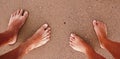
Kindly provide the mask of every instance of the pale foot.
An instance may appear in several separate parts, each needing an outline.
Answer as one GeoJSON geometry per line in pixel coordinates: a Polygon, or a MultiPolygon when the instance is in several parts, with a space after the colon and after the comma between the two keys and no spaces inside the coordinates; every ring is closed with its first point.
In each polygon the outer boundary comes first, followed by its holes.
{"type": "Polygon", "coordinates": [[[42,27],[37,30],[35,34],[24,43],[25,46],[26,44],[27,50],[26,48],[26,53],[27,53],[32,50],[41,46],[45,44],[50,40],[50,35],[51,37],[50,32],[51,34],[51,28],[47,25],[49,24],[44,24],[42,27]]]}
{"type": "Polygon", "coordinates": [[[96,33],[100,43],[101,48],[104,48],[105,49],[102,43],[102,40],[99,39],[106,39],[107,37],[107,29],[106,25],[102,22],[94,20],[93,23],[94,29],[96,33]]]}
{"type": "Polygon", "coordinates": [[[20,9],[16,11],[12,14],[11,15],[10,20],[8,26],[8,30],[13,32],[14,33],[13,37],[10,38],[10,40],[9,44],[14,44],[16,42],[18,34],[19,29],[22,27],[26,20],[28,16],[28,12],[27,11],[23,11],[23,9],[20,9]]]}
{"type": "Polygon", "coordinates": [[[87,44],[84,40],[75,34],[71,34],[70,38],[70,42],[69,42],[71,47],[75,50],[86,54],[88,50],[91,50],[93,48],[91,46],[87,44]]]}

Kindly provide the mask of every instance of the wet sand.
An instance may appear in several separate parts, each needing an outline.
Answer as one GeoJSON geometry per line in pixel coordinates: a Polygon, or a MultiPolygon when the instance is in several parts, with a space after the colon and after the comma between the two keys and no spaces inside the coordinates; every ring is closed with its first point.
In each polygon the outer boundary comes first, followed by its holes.
{"type": "Polygon", "coordinates": [[[69,37],[71,32],[73,32],[79,35],[80,36],[94,48],[98,53],[102,55],[108,59],[112,59],[112,57],[109,52],[100,48],[96,35],[93,29],[92,23],[93,19],[102,21],[107,24],[108,28],[108,36],[111,40],[115,41],[120,42],[120,35],[119,37],[120,31],[120,22],[120,0],[6,0],[0,0],[0,32],[3,32],[7,27],[8,21],[9,23],[10,14],[17,10],[21,8],[26,10],[29,11],[29,17],[25,24],[21,30],[19,34],[18,40],[16,44],[12,46],[5,46],[1,48],[0,49],[0,55],[5,53],[17,47],[17,46],[23,42],[33,34],[39,27],[45,23],[47,23],[51,26],[52,30],[52,34],[51,41],[50,41],[45,45],[34,50],[30,52],[28,53],[30,54],[25,55],[23,59],[87,59],[87,57],[83,54],[79,52],[74,51],[69,45],[69,37]]]}

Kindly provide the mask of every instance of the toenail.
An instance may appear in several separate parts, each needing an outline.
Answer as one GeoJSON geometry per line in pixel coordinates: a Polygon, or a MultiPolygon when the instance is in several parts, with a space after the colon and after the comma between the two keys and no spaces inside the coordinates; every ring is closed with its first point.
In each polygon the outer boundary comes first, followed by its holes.
{"type": "Polygon", "coordinates": [[[71,36],[74,37],[76,35],[72,33],[71,36]]]}
{"type": "Polygon", "coordinates": [[[47,25],[49,24],[44,24],[45,27],[49,26],[47,25]]]}
{"type": "Polygon", "coordinates": [[[93,20],[93,24],[95,25],[99,25],[98,24],[96,20],[93,20]]]}
{"type": "Polygon", "coordinates": [[[26,14],[29,14],[27,13],[29,12],[25,11],[26,14]]]}
{"type": "Polygon", "coordinates": [[[93,20],[94,23],[96,23],[96,20],[93,20]]]}

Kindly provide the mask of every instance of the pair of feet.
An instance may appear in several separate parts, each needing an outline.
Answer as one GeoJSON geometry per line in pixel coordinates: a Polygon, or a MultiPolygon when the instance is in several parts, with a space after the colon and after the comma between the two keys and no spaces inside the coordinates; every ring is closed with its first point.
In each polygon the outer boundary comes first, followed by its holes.
{"type": "MultiPolygon", "coordinates": [[[[92,47],[88,44],[80,37],[77,35],[73,33],[70,35],[70,42],[69,42],[71,47],[75,50],[86,54],[91,48],[92,50],[92,47]]],[[[94,29],[96,33],[98,38],[101,38],[99,37],[103,38],[107,38],[107,30],[106,25],[102,22],[94,20],[93,23],[94,29]]],[[[101,41],[99,40],[101,48],[104,48],[104,46],[103,46],[101,41]]]]}
{"type": "MultiPolygon", "coordinates": [[[[47,25],[49,24],[45,24],[39,28],[32,37],[31,37],[23,44],[27,44],[29,47],[27,51],[28,51],[41,46],[48,42],[50,39],[51,28],[47,25]]],[[[14,44],[16,42],[19,30],[23,25],[25,22],[28,16],[28,12],[21,9],[18,10],[12,14],[8,25],[8,29],[10,30],[14,30],[15,32],[15,34],[9,42],[9,44],[14,44]]],[[[81,38],[75,34],[72,33],[70,37],[70,45],[74,50],[79,51],[85,53],[91,48],[89,44],[88,44],[81,38]]],[[[94,28],[96,33],[98,37],[106,37],[107,34],[106,31],[107,33],[106,29],[106,25],[104,23],[94,20],[93,23],[94,28]]]]}
{"type": "MultiPolygon", "coordinates": [[[[25,22],[28,17],[29,13],[28,15],[28,12],[22,9],[20,9],[16,11],[12,14],[11,15],[10,20],[8,25],[8,29],[6,29],[12,33],[13,33],[15,34],[11,36],[9,42],[8,40],[7,44],[11,44],[9,45],[14,44],[15,44],[17,40],[17,38],[19,31],[25,22]]],[[[43,45],[49,41],[50,39],[50,37],[51,29],[48,24],[45,24],[43,25],[37,30],[33,36],[29,38],[26,42],[22,43],[25,45],[28,45],[24,48],[26,48],[26,52],[27,52],[33,49],[43,45]]]]}

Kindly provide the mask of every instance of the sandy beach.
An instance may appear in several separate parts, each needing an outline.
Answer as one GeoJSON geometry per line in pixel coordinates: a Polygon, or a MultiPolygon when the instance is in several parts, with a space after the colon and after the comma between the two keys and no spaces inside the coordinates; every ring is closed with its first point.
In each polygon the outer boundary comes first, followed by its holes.
{"type": "Polygon", "coordinates": [[[97,37],[93,28],[92,21],[94,20],[98,20],[104,22],[106,25],[107,23],[108,31],[108,37],[114,41],[120,42],[120,35],[119,37],[120,31],[120,0],[0,0],[0,32],[4,32],[7,27],[9,20],[11,12],[12,13],[18,9],[22,9],[21,8],[26,10],[29,11],[29,17],[24,25],[20,31],[17,43],[16,44],[12,46],[7,46],[9,45],[0,48],[0,55],[1,55],[15,48],[23,42],[27,40],[26,39],[33,35],[36,30],[42,25],[45,23],[48,23],[52,29],[52,34],[51,39],[47,44],[43,46],[33,50],[26,55],[25,55],[23,59],[87,59],[87,58],[83,53],[75,51],[69,46],[69,37],[72,32],[77,34],[81,37],[88,43],[96,50],[96,52],[100,54],[108,59],[113,59],[112,55],[106,50],[100,48],[99,43],[97,37]]]}

